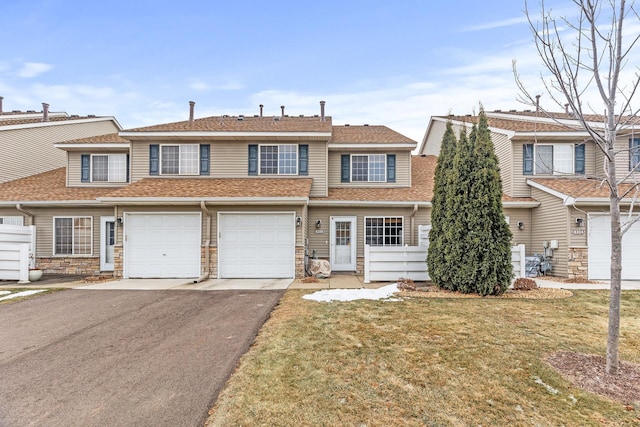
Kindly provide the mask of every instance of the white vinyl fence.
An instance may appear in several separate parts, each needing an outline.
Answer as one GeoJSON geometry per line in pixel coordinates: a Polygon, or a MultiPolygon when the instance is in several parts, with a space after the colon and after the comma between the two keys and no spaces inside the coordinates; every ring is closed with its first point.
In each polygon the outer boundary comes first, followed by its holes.
{"type": "Polygon", "coordinates": [[[28,282],[28,272],[30,265],[35,259],[35,226],[26,226],[8,225],[0,224],[0,280],[18,280],[21,282],[28,282]]]}
{"type": "MultiPolygon", "coordinates": [[[[426,259],[428,246],[373,246],[365,245],[364,270],[364,283],[369,283],[373,281],[395,281],[401,278],[407,278],[416,281],[426,281],[430,280],[427,269],[426,259]]],[[[513,271],[515,278],[525,277],[525,247],[523,244],[511,247],[513,271]]]]}

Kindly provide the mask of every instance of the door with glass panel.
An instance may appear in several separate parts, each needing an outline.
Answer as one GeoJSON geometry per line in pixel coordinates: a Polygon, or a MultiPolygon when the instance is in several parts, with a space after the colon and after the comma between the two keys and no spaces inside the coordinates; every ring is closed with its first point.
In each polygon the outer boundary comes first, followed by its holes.
{"type": "Polygon", "coordinates": [[[330,254],[331,269],[334,271],[356,271],[356,226],[357,222],[356,217],[351,217],[341,216],[329,218],[331,223],[330,228],[331,237],[330,254]]]}

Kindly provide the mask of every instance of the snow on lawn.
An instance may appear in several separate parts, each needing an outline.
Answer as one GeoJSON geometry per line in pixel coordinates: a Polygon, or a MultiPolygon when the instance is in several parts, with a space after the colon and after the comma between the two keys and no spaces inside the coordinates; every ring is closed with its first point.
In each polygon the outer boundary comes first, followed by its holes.
{"type": "MultiPolygon", "coordinates": [[[[317,291],[311,294],[305,295],[301,298],[321,302],[344,301],[351,301],[363,299],[368,300],[379,300],[388,298],[399,291],[397,284],[392,284],[376,289],[334,289],[317,291]]],[[[398,299],[393,299],[387,301],[401,301],[398,299]]]]}
{"type": "Polygon", "coordinates": [[[11,294],[0,298],[0,301],[11,299],[19,297],[29,296],[38,293],[46,291],[44,289],[42,290],[30,290],[14,293],[11,294]]]}

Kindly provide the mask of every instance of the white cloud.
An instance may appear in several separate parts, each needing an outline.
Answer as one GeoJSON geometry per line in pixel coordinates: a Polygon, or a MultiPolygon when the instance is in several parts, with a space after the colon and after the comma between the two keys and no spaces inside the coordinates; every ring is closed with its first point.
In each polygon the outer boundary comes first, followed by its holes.
{"type": "Polygon", "coordinates": [[[232,81],[214,85],[210,84],[198,79],[194,79],[189,83],[188,87],[193,90],[201,92],[206,91],[213,90],[230,91],[234,91],[241,90],[245,87],[241,83],[232,81]]]}
{"type": "Polygon", "coordinates": [[[40,75],[48,71],[53,68],[53,65],[44,63],[29,62],[25,62],[22,67],[16,73],[17,77],[28,78],[32,78],[40,75]]]}
{"type": "Polygon", "coordinates": [[[461,32],[469,32],[486,30],[500,28],[509,26],[522,24],[527,22],[527,18],[523,16],[524,17],[513,18],[496,21],[465,27],[461,29],[461,32]]]}

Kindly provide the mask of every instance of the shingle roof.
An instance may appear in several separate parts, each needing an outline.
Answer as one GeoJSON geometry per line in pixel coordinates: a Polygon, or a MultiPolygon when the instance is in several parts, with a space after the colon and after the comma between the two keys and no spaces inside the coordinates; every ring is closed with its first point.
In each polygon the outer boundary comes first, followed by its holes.
{"type": "Polygon", "coordinates": [[[50,115],[47,122],[44,122],[41,117],[24,118],[10,119],[6,119],[0,120],[0,128],[4,126],[22,125],[39,123],[44,124],[52,122],[62,122],[87,119],[94,119],[102,117],[90,116],[52,116],[50,115]]]}
{"type": "Polygon", "coordinates": [[[312,182],[312,178],[226,178],[222,179],[216,178],[146,178],[114,191],[104,197],[107,199],[122,198],[128,199],[133,198],[143,199],[148,198],[274,198],[309,197],[312,182]]]}
{"type": "MultiPolygon", "coordinates": [[[[517,132],[574,132],[577,130],[581,130],[576,126],[571,126],[554,123],[537,122],[532,120],[523,120],[500,118],[487,116],[489,127],[507,130],[517,132]]],[[[478,116],[436,116],[445,119],[449,119],[453,121],[458,121],[468,123],[478,123],[478,116]]]]}
{"type": "Polygon", "coordinates": [[[110,143],[129,143],[130,141],[126,139],[121,137],[116,133],[111,133],[113,134],[99,135],[82,138],[55,143],[58,144],[87,144],[110,143]]]}
{"type": "Polygon", "coordinates": [[[131,129],[126,130],[125,132],[331,132],[331,117],[325,117],[324,122],[318,117],[305,116],[303,117],[265,117],[223,116],[214,116],[198,119],[150,126],[131,129]]]}
{"type": "Polygon", "coordinates": [[[402,144],[417,144],[415,141],[385,126],[372,126],[367,125],[363,126],[333,126],[332,137],[330,143],[339,144],[343,144],[347,143],[352,144],[375,143],[402,144]]]}
{"type": "MultiPolygon", "coordinates": [[[[608,199],[609,195],[609,189],[606,183],[602,180],[598,179],[576,178],[535,178],[530,180],[536,183],[563,194],[577,199],[582,198],[599,198],[608,199]]],[[[631,183],[619,184],[618,190],[622,194],[637,185],[631,183]]]]}
{"type": "Polygon", "coordinates": [[[29,201],[92,201],[113,191],[113,188],[66,187],[66,168],[61,168],[0,184],[0,200],[5,202],[10,201],[14,202],[29,201]]]}

